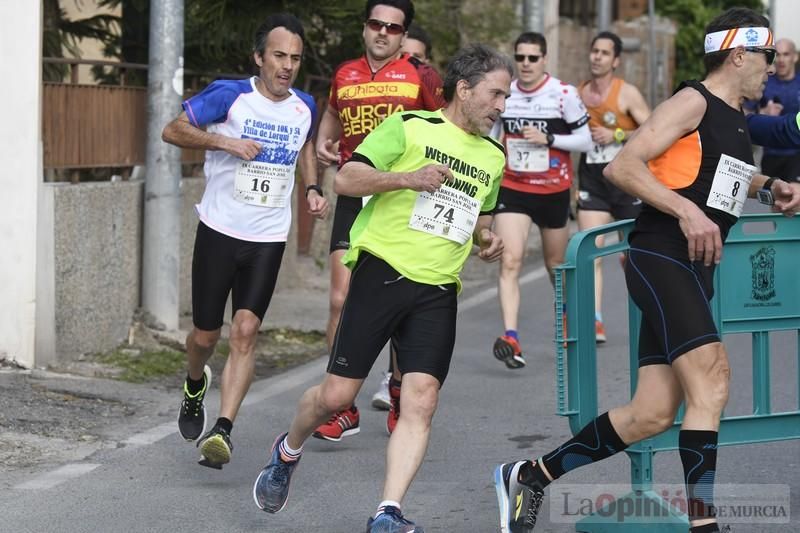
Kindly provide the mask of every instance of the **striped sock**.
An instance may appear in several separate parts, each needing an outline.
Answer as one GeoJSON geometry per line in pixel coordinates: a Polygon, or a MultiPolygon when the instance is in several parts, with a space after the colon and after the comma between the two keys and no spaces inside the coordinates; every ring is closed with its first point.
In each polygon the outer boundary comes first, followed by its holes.
{"type": "Polygon", "coordinates": [[[293,462],[298,461],[302,453],[302,445],[298,450],[293,449],[288,445],[287,441],[288,435],[283,438],[279,445],[279,451],[281,455],[281,459],[285,462],[293,462]]]}

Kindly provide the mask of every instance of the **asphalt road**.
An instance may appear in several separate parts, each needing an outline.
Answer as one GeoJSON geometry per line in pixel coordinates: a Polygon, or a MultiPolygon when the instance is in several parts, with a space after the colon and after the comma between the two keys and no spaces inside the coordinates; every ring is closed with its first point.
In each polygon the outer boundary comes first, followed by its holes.
{"type": "MultiPolygon", "coordinates": [[[[35,474],[0,493],[0,531],[46,533],[150,532],[193,533],[200,531],[300,533],[319,531],[338,533],[361,532],[379,500],[387,437],[384,429],[385,413],[370,409],[369,398],[387,361],[381,356],[359,400],[362,407],[361,433],[336,444],[311,439],[295,476],[287,509],[275,516],[264,513],[253,504],[252,483],[266,460],[269,447],[277,434],[287,429],[299,394],[321,378],[325,362],[318,361],[254,385],[233,431],[234,461],[220,472],[197,466],[197,448],[179,439],[172,414],[156,418],[152,430],[131,435],[125,444],[115,449],[101,449],[83,461],[35,474]]],[[[501,327],[493,285],[474,288],[462,298],[456,349],[450,374],[443,390],[427,457],[404,503],[405,514],[430,532],[486,533],[500,531],[491,474],[496,463],[538,456],[570,437],[566,420],[555,415],[552,289],[541,269],[530,270],[523,288],[521,335],[529,366],[519,371],[508,370],[491,356],[491,346],[501,327]]],[[[792,516],[787,524],[734,524],[733,532],[793,532],[800,531],[800,442],[793,441],[720,449],[717,476],[718,483],[778,484],[790,490],[792,516]]],[[[626,400],[628,391],[624,283],[616,257],[606,260],[606,319],[609,342],[599,348],[600,402],[602,410],[626,400]]],[[[773,409],[797,409],[797,336],[786,334],[773,338],[773,409]]],[[[745,414],[751,404],[749,338],[727,339],[733,363],[732,398],[728,413],[745,414]]],[[[588,489],[629,482],[629,459],[623,453],[601,463],[587,466],[566,476],[563,483],[582,484],[588,489]]],[[[547,499],[536,531],[574,531],[558,500],[547,499]]],[[[671,452],[656,456],[655,477],[658,482],[680,484],[683,478],[677,453],[671,452]]],[[[217,397],[208,399],[212,420],[216,413],[217,397]]],[[[658,531],[643,524],[637,531],[658,531]]],[[[161,411],[172,413],[168,404],[161,411]]]]}

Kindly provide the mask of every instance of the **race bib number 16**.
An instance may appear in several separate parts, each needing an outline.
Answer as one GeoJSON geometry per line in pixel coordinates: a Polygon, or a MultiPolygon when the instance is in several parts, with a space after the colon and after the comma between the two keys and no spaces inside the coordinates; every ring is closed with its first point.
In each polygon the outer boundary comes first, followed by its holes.
{"type": "Polygon", "coordinates": [[[480,213],[480,202],[461,192],[448,187],[443,187],[433,193],[423,192],[419,193],[407,227],[416,230],[421,231],[453,241],[463,245],[470,240],[480,213]]]}
{"type": "Polygon", "coordinates": [[[288,203],[288,195],[289,187],[292,177],[292,168],[285,165],[253,161],[239,161],[235,172],[234,199],[248,204],[267,207],[285,207],[288,203]]]}

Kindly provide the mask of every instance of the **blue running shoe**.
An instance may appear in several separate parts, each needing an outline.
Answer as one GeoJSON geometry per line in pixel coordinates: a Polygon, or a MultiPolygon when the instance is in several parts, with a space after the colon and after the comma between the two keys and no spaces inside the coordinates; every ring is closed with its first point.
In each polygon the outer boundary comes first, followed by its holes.
{"type": "Polygon", "coordinates": [[[535,490],[523,484],[518,481],[519,470],[526,461],[520,461],[513,463],[507,463],[496,467],[494,474],[494,481],[499,505],[501,533],[527,533],[533,530],[544,496],[544,492],[540,490],[535,490]]]}
{"type": "Polygon", "coordinates": [[[387,506],[381,514],[376,518],[370,517],[368,520],[366,533],[424,533],[423,528],[404,518],[400,510],[392,506],[387,506]]]}
{"type": "Polygon", "coordinates": [[[292,474],[299,463],[299,459],[289,463],[283,461],[280,455],[279,444],[289,433],[283,433],[274,441],[269,462],[260,473],[255,482],[253,489],[253,497],[258,507],[265,512],[276,513],[282,510],[286,506],[292,474]]]}

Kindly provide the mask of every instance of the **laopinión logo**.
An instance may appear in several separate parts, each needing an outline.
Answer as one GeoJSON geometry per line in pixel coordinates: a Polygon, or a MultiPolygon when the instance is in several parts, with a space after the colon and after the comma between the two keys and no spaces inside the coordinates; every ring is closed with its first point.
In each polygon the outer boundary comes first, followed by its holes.
{"type": "MultiPolygon", "coordinates": [[[[650,492],[630,492],[630,485],[583,484],[579,485],[555,484],[550,486],[550,522],[555,523],[573,523],[587,518],[590,523],[593,517],[606,523],[610,520],[618,523],[655,524],[675,523],[676,515],[687,514],[686,486],[674,484],[655,485],[650,492]]],[[[706,510],[710,516],[715,516],[724,523],[785,524],[791,522],[790,489],[789,485],[769,484],[719,484],[714,486],[714,505],[706,510]]]]}
{"type": "Polygon", "coordinates": [[[769,246],[760,248],[755,254],[750,256],[750,260],[752,269],[752,299],[760,301],[768,301],[776,296],[775,285],[775,276],[774,269],[776,252],[774,248],[769,246]]]}

